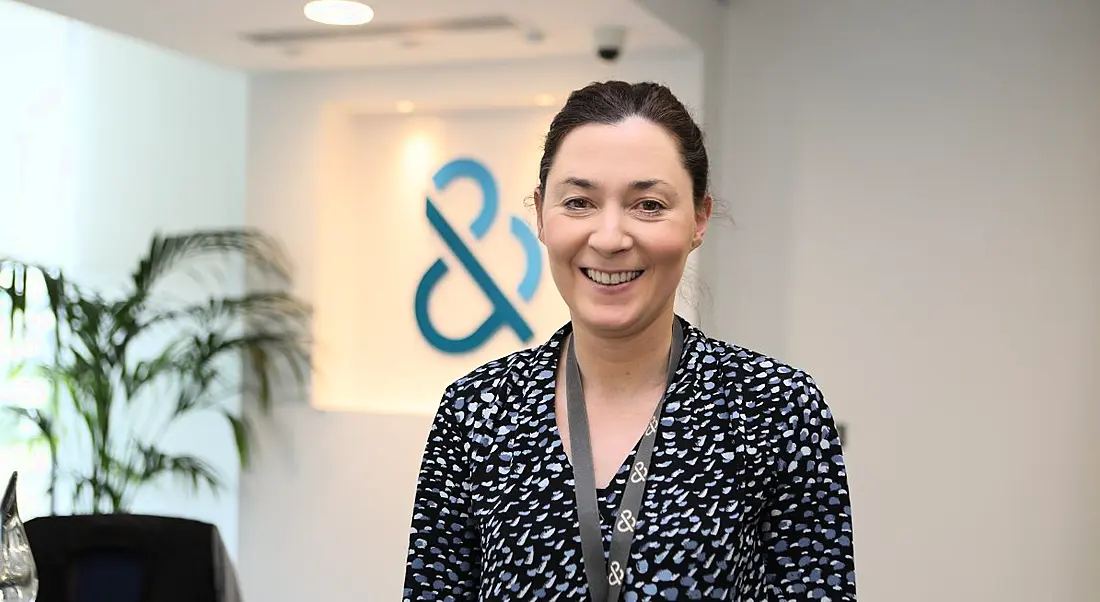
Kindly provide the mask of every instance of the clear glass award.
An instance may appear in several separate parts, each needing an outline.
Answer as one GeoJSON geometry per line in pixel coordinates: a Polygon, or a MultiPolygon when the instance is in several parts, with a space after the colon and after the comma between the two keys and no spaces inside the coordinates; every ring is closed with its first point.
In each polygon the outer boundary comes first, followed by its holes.
{"type": "Polygon", "coordinates": [[[18,473],[14,472],[0,501],[0,602],[35,602],[39,585],[36,566],[23,523],[18,512],[16,487],[18,473]]]}

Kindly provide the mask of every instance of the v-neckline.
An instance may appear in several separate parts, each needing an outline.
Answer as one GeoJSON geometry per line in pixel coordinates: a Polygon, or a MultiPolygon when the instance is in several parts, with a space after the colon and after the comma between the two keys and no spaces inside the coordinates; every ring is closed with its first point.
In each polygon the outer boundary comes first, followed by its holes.
{"type": "MultiPolygon", "coordinates": [[[[562,362],[565,355],[567,346],[573,333],[570,331],[565,334],[559,345],[555,348],[551,362],[554,376],[548,387],[550,393],[548,418],[550,422],[551,434],[556,445],[559,458],[569,469],[569,473],[572,479],[577,479],[573,459],[570,454],[566,452],[566,444],[558,422],[558,413],[557,409],[558,399],[559,372],[562,368],[562,362]]],[[[646,432],[644,426],[629,450],[610,477],[607,483],[602,486],[596,482],[596,493],[600,496],[605,496],[622,488],[617,482],[624,473],[629,471],[646,432]]],[[[572,442],[573,433],[569,433],[572,442]]]]}
{"type": "MultiPolygon", "coordinates": [[[[545,427],[549,434],[548,441],[550,452],[563,467],[563,474],[570,483],[575,483],[576,476],[572,459],[565,451],[565,442],[558,426],[557,403],[558,372],[568,339],[572,332],[572,323],[567,323],[543,345],[535,363],[539,370],[551,373],[548,379],[540,382],[535,379],[528,380],[529,385],[539,384],[524,389],[526,398],[538,397],[539,403],[529,405],[534,425],[546,420],[545,427]],[[539,411],[539,406],[543,406],[545,410],[539,411]]],[[[604,497],[617,492],[623,487],[619,482],[629,471],[629,466],[636,454],[642,438],[641,434],[605,487],[597,487],[597,494],[604,497]]],[[[685,373],[676,380],[676,389],[686,388],[685,394],[689,397],[696,395],[694,375],[689,358],[685,373]]],[[[691,324],[676,315],[683,328],[685,337],[680,361],[685,362],[684,355],[689,353],[695,343],[691,324]]],[[[668,410],[667,406],[662,413],[662,423],[668,410]]],[[[675,394],[667,401],[675,401],[675,394]]]]}
{"type": "MultiPolygon", "coordinates": [[[[568,469],[570,480],[575,480],[576,476],[572,457],[566,451],[566,445],[558,424],[556,382],[553,382],[554,390],[553,404],[548,404],[549,410],[546,416],[552,436],[554,451],[560,460],[568,469]]],[[[633,446],[605,485],[596,484],[596,492],[600,495],[616,492],[621,489],[621,485],[617,483],[622,475],[629,471],[629,466],[633,463],[633,459],[636,455],[642,439],[640,434],[633,446]]]]}

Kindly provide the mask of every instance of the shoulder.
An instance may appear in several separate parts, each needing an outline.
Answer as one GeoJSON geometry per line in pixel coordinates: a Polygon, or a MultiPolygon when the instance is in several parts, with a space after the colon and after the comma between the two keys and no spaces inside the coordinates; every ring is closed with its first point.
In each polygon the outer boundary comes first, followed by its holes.
{"type": "Polygon", "coordinates": [[[811,414],[828,414],[829,410],[817,381],[808,371],[775,357],[735,343],[706,335],[694,328],[694,342],[692,351],[697,355],[695,359],[705,389],[719,388],[728,400],[735,400],[746,417],[762,414],[775,418],[779,415],[785,417],[800,417],[808,420],[811,414]]]}
{"type": "Polygon", "coordinates": [[[532,366],[543,346],[539,346],[516,351],[484,363],[471,370],[454,381],[447,388],[447,393],[452,396],[463,397],[497,397],[499,393],[507,390],[512,386],[521,382],[532,366]]]}
{"type": "Polygon", "coordinates": [[[535,381],[552,379],[557,352],[569,329],[568,324],[553,334],[547,341],[536,346],[518,350],[479,365],[455,380],[445,389],[439,411],[454,414],[458,422],[471,429],[491,423],[493,419],[509,401],[523,398],[522,392],[535,381]]]}
{"type": "Polygon", "coordinates": [[[697,390],[701,396],[710,395],[715,403],[726,407],[747,438],[765,444],[769,456],[776,459],[778,467],[782,468],[808,446],[841,449],[840,433],[831,410],[814,377],[807,371],[764,353],[737,344],[699,334],[693,347],[699,372],[700,385],[697,390]]]}

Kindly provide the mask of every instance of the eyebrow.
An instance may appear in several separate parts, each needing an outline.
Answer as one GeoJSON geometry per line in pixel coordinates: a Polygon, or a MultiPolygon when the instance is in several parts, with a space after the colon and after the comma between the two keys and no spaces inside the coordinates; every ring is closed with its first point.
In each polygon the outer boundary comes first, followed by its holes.
{"type": "MultiPolygon", "coordinates": [[[[644,180],[636,180],[630,183],[629,188],[640,191],[648,190],[660,185],[664,185],[671,188],[671,185],[666,181],[659,179],[648,179],[644,180]]],[[[561,184],[563,186],[571,186],[587,190],[593,190],[599,187],[594,181],[583,178],[575,177],[566,177],[561,184]]]]}

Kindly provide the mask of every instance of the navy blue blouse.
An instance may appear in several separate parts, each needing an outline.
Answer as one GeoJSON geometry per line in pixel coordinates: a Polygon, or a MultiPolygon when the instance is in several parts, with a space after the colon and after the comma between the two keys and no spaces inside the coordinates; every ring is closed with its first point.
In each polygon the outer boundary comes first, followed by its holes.
{"type": "MultiPolygon", "coordinates": [[[[733,600],[743,602],[799,600],[855,601],[856,597],[850,501],[841,445],[831,413],[810,375],[760,354],[709,337],[680,318],[685,330],[685,343],[670,395],[663,411],[621,600],[733,600]]],[[[588,588],[583,565],[572,469],[557,430],[554,406],[558,360],[571,327],[568,323],[543,344],[482,365],[447,388],[433,422],[421,467],[412,518],[403,600],[588,601],[588,588]]],[[[608,488],[598,492],[606,548],[633,457],[631,453],[608,488]]]]}

